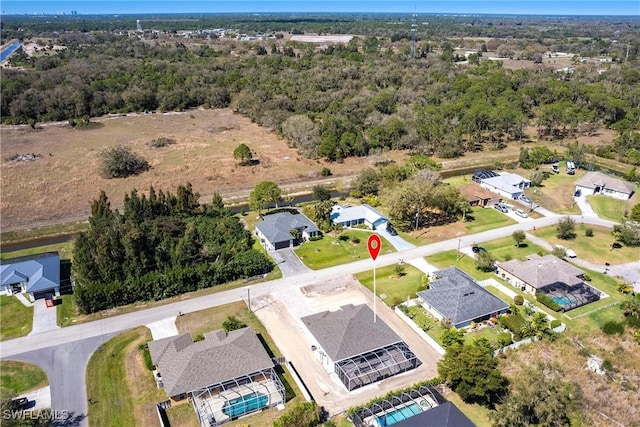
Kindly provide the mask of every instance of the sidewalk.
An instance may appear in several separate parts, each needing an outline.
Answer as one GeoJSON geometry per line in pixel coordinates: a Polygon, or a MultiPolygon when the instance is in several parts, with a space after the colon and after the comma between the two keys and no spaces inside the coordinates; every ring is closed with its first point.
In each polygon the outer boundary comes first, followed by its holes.
{"type": "Polygon", "coordinates": [[[15,296],[24,306],[28,307],[32,307],[33,305],[33,303],[26,299],[23,294],[19,293],[18,292],[15,296]]]}

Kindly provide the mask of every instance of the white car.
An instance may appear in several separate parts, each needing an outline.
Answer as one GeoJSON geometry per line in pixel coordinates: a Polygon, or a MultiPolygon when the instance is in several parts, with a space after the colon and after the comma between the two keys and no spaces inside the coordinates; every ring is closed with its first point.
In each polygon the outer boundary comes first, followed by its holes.
{"type": "Polygon", "coordinates": [[[514,213],[519,216],[523,218],[527,218],[528,216],[526,212],[521,209],[517,209],[513,211],[515,212],[514,213]]]}
{"type": "Polygon", "coordinates": [[[556,245],[557,248],[562,249],[566,252],[565,253],[566,257],[572,258],[576,258],[577,256],[577,255],[572,249],[558,245],[556,245]]]}

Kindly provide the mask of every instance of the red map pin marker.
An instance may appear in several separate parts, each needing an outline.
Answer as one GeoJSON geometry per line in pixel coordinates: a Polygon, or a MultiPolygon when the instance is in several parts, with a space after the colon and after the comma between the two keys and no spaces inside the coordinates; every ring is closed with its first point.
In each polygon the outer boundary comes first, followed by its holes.
{"type": "Polygon", "coordinates": [[[374,234],[372,234],[368,239],[367,243],[368,249],[368,251],[372,259],[375,261],[380,251],[381,247],[381,241],[378,235],[374,234]]]}

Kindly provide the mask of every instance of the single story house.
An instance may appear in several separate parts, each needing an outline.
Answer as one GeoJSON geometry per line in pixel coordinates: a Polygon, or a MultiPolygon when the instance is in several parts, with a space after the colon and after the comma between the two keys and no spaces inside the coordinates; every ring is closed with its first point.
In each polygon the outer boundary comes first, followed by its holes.
{"type": "Polygon", "coordinates": [[[510,173],[504,173],[497,176],[483,179],[480,182],[482,187],[488,190],[510,199],[517,200],[520,196],[524,195],[524,189],[531,187],[531,181],[516,174],[510,173]]]}
{"type": "Polygon", "coordinates": [[[614,198],[622,200],[628,200],[634,194],[635,188],[634,184],[625,181],[605,174],[600,172],[589,172],[576,182],[576,193],[579,189],[583,195],[602,194],[614,198]]]}
{"type": "Polygon", "coordinates": [[[356,206],[347,206],[335,205],[333,208],[330,216],[333,223],[345,227],[352,227],[360,225],[364,225],[373,230],[388,222],[388,218],[371,206],[367,204],[356,206]]]}
{"type": "Polygon", "coordinates": [[[37,299],[60,295],[60,258],[58,252],[50,252],[16,258],[0,261],[0,274],[1,278],[0,287],[0,294],[11,295],[15,293],[27,293],[31,301],[35,301],[37,299]]]}
{"type": "Polygon", "coordinates": [[[175,403],[190,398],[202,427],[216,426],[250,413],[285,403],[285,390],[274,369],[274,363],[252,328],[244,328],[227,333],[221,329],[206,333],[202,341],[194,342],[189,333],[152,341],[148,343],[151,359],[157,370],[157,380],[164,388],[168,397],[175,403]]]}
{"type": "Polygon", "coordinates": [[[303,214],[293,214],[289,212],[280,212],[275,214],[265,215],[262,221],[255,224],[255,231],[262,245],[268,250],[274,250],[291,247],[312,237],[319,236],[320,232],[316,225],[303,214]],[[298,230],[299,234],[299,239],[292,234],[292,230],[298,230]]]}
{"type": "Polygon", "coordinates": [[[458,189],[462,195],[469,203],[471,207],[478,206],[482,207],[491,206],[502,202],[502,197],[483,188],[475,184],[466,184],[458,187],[458,189]]]}
{"type": "Polygon", "coordinates": [[[598,300],[603,295],[600,291],[584,282],[583,277],[584,272],[571,264],[552,255],[541,256],[534,254],[526,261],[512,260],[497,264],[497,274],[515,287],[533,295],[544,294],[560,306],[562,311],[567,311],[598,300]]]}
{"type": "Polygon", "coordinates": [[[536,254],[532,254],[527,261],[521,261],[514,259],[497,264],[497,274],[502,278],[514,286],[520,288],[521,290],[534,295],[540,290],[556,283],[563,283],[570,287],[581,284],[583,281],[582,277],[584,272],[571,264],[553,255],[540,256],[536,254]]]}
{"type": "Polygon", "coordinates": [[[346,388],[350,391],[418,367],[422,363],[396,333],[380,318],[374,319],[374,313],[366,304],[356,306],[348,304],[333,312],[326,311],[303,317],[301,320],[311,335],[312,344],[311,348],[327,372],[336,374],[346,388]]]}
{"type": "Polygon", "coordinates": [[[459,328],[468,326],[473,322],[480,322],[504,313],[509,309],[509,305],[483,288],[471,277],[456,267],[449,267],[432,273],[430,277],[429,288],[417,293],[422,305],[435,317],[439,320],[446,318],[450,319],[454,327],[459,328]]]}

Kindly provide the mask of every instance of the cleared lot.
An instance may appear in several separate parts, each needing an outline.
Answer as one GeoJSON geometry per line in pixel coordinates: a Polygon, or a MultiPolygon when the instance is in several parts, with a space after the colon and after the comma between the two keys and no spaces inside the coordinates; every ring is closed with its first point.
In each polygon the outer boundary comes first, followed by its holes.
{"type": "Polygon", "coordinates": [[[422,365],[416,369],[356,390],[348,392],[335,374],[329,375],[324,369],[311,351],[311,336],[299,319],[304,316],[327,310],[335,310],[346,304],[367,304],[373,308],[372,294],[351,276],[332,281],[309,285],[296,291],[272,289],[268,294],[252,298],[252,308],[284,355],[293,363],[316,401],[332,415],[340,413],[351,407],[393,390],[405,387],[419,381],[435,377],[437,372],[436,364],[440,356],[387,307],[380,301],[375,302],[379,318],[398,334],[421,361],[422,365]]]}

